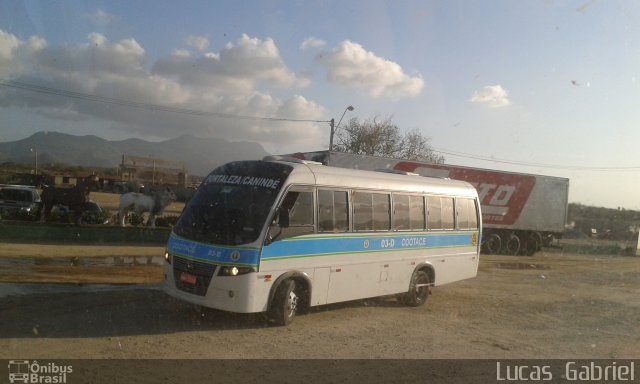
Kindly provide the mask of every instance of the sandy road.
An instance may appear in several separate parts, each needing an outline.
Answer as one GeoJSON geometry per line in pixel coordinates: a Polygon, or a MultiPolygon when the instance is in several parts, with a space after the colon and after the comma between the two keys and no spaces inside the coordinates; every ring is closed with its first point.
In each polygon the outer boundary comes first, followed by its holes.
{"type": "MultiPolygon", "coordinates": [[[[435,288],[425,307],[409,308],[399,306],[393,298],[342,303],[314,309],[310,315],[300,316],[287,328],[267,326],[259,315],[237,315],[200,308],[172,299],[161,292],[156,284],[96,288],[92,285],[39,286],[38,293],[25,294],[34,286],[15,284],[0,284],[0,291],[13,293],[0,295],[0,309],[3,325],[0,329],[0,357],[28,356],[36,358],[370,358],[639,358],[640,351],[640,257],[590,256],[545,252],[529,258],[500,256],[483,257],[477,278],[435,288]]],[[[136,267],[154,279],[159,275],[158,266],[142,265],[136,267]]],[[[126,266],[100,267],[105,275],[126,266]]]]}

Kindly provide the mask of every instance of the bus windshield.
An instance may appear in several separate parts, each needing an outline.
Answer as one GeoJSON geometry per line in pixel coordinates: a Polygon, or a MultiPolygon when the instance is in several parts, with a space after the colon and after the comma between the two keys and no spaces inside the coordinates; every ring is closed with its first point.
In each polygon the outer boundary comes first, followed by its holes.
{"type": "Polygon", "coordinates": [[[226,164],[210,173],[187,206],[173,230],[176,235],[199,242],[221,245],[239,245],[251,243],[257,240],[278,194],[286,178],[291,170],[290,166],[274,163],[244,161],[226,164]]]}

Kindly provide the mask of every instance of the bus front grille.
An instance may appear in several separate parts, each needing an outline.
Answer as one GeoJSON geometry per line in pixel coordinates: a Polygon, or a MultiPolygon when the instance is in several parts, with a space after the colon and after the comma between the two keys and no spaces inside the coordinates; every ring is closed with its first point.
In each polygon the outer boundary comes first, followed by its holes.
{"type": "Polygon", "coordinates": [[[183,291],[201,296],[205,296],[212,277],[218,265],[200,262],[174,256],[172,260],[174,271],[174,279],[177,288],[183,291]],[[195,277],[195,283],[191,283],[183,281],[182,274],[185,273],[195,277]]]}

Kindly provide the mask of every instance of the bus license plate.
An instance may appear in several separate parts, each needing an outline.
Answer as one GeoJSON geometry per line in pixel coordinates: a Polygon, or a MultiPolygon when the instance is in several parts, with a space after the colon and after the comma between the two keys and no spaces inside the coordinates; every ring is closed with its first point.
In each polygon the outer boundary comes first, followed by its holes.
{"type": "Polygon", "coordinates": [[[180,280],[183,284],[184,283],[192,285],[196,285],[197,277],[197,276],[185,272],[181,272],[180,276],[180,280]]]}

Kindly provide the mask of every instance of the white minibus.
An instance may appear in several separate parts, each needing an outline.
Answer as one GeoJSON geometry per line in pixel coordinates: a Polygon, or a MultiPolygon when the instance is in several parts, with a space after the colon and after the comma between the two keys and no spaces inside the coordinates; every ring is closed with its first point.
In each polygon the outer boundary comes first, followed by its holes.
{"type": "Polygon", "coordinates": [[[164,290],[174,297],[207,307],[242,313],[265,312],[271,320],[280,325],[288,325],[296,314],[307,312],[313,306],[380,296],[395,295],[405,305],[418,306],[425,302],[432,287],[476,276],[479,260],[481,228],[480,211],[476,189],[466,182],[415,175],[343,169],[291,158],[267,158],[262,161],[237,161],[218,167],[206,177],[174,226],[167,245],[164,290]]]}

